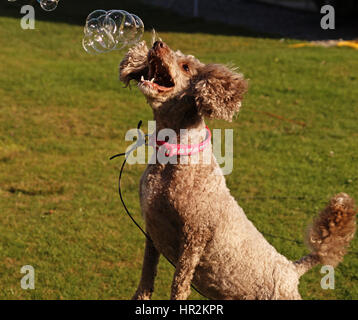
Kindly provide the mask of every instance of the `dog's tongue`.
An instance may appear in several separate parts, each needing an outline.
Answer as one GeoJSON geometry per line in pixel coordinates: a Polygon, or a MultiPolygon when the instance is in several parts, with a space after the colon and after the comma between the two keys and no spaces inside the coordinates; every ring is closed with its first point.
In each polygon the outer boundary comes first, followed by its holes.
{"type": "Polygon", "coordinates": [[[164,92],[168,91],[172,89],[172,87],[168,87],[162,86],[154,82],[154,77],[151,81],[147,80],[144,80],[144,78],[142,75],[141,82],[144,84],[148,86],[150,86],[160,92],[164,92]]]}
{"type": "Polygon", "coordinates": [[[158,84],[154,82],[150,82],[149,80],[149,84],[150,83],[152,87],[156,88],[157,90],[161,92],[165,92],[170,90],[172,89],[171,87],[167,87],[161,86],[158,84]]]}

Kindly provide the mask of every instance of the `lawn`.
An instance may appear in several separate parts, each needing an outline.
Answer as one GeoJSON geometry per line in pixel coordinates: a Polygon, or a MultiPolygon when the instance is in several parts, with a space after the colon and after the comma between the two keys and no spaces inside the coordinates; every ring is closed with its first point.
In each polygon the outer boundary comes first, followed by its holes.
{"type": "MultiPolygon", "coordinates": [[[[145,239],[124,213],[117,192],[117,181],[121,160],[108,160],[112,155],[125,150],[129,143],[124,141],[125,131],[135,127],[138,121],[151,119],[150,108],[136,88],[125,89],[118,79],[118,65],[124,53],[119,51],[93,56],[86,54],[80,46],[84,26],[69,19],[50,21],[36,20],[36,30],[21,30],[18,16],[0,16],[0,299],[130,299],[139,281],[145,239]],[[36,270],[36,290],[22,290],[20,286],[20,267],[31,264],[36,270]]],[[[308,253],[303,241],[305,228],[333,194],[344,191],[358,199],[358,52],[348,48],[289,48],[296,41],[264,38],[237,29],[164,15],[152,9],[165,22],[158,20],[160,36],[172,47],[194,55],[204,62],[229,63],[238,66],[250,81],[250,88],[240,115],[232,122],[208,121],[209,128],[234,128],[234,171],[226,178],[229,188],[254,224],[281,253],[291,259],[297,259],[308,253]]],[[[355,237],[348,254],[335,272],[335,290],[323,290],[320,285],[321,278],[320,267],[316,267],[301,278],[300,291],[304,299],[358,299],[358,237],[355,237]]],[[[143,165],[127,166],[123,183],[125,200],[136,218],[142,225],[137,189],[143,165]]],[[[161,258],[153,299],[169,299],[173,267],[161,258]]],[[[145,25],[154,27],[156,19],[150,20],[150,8],[142,7],[145,25]]],[[[202,299],[200,295],[193,292],[190,299],[202,299]]],[[[150,40],[150,32],[145,32],[144,38],[150,40]]]]}

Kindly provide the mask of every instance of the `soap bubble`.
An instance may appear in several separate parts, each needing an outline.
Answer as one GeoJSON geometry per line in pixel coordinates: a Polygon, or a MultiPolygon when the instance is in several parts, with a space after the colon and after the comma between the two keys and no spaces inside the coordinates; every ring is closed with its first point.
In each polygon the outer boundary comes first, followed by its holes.
{"type": "MultiPolygon", "coordinates": [[[[52,11],[56,9],[58,5],[59,1],[60,0],[37,0],[37,1],[40,5],[43,10],[48,11],[52,11]]],[[[10,2],[14,2],[17,0],[7,0],[10,2]]]]}
{"type": "Polygon", "coordinates": [[[134,37],[132,42],[135,43],[137,43],[139,41],[142,36],[144,32],[144,24],[142,20],[137,16],[133,14],[132,15],[133,19],[134,18],[136,25],[136,33],[134,37]]]}
{"type": "Polygon", "coordinates": [[[144,25],[142,21],[138,16],[129,13],[123,10],[111,10],[107,11],[103,10],[95,10],[87,16],[84,32],[85,35],[82,42],[83,47],[87,53],[99,53],[116,49],[119,50],[128,45],[138,42],[141,38],[144,32],[144,25]]]}
{"type": "Polygon", "coordinates": [[[42,9],[46,11],[52,11],[56,9],[58,5],[59,0],[37,0],[39,3],[42,9]]]}
{"type": "Polygon", "coordinates": [[[95,42],[92,37],[88,34],[86,34],[83,39],[82,41],[82,45],[85,51],[91,54],[95,54],[99,52],[95,49],[95,42]]]}
{"type": "MultiPolygon", "coordinates": [[[[52,11],[56,9],[58,5],[59,1],[60,0],[37,0],[37,1],[40,5],[43,10],[48,11],[52,11]]],[[[17,0],[8,0],[8,2],[14,2],[17,0]]]]}
{"type": "Polygon", "coordinates": [[[107,13],[107,11],[103,10],[96,10],[94,11],[87,16],[86,21],[86,22],[92,19],[97,18],[103,15],[106,15],[107,13]]]}
{"type": "Polygon", "coordinates": [[[124,11],[120,10],[109,10],[106,16],[106,20],[110,19],[111,20],[115,22],[115,29],[113,33],[114,40],[116,41],[116,49],[122,49],[126,44],[126,40],[122,35],[121,30],[123,29],[123,25],[125,17],[124,11]]]}
{"type": "Polygon", "coordinates": [[[136,34],[136,24],[135,20],[131,14],[125,11],[123,11],[123,20],[121,24],[121,27],[119,31],[121,37],[126,44],[129,44],[134,38],[136,34]]]}
{"type": "Polygon", "coordinates": [[[99,16],[97,15],[89,15],[91,19],[86,22],[86,25],[84,30],[85,36],[83,40],[83,46],[85,50],[89,53],[99,53],[112,50],[116,47],[116,42],[113,35],[115,34],[116,27],[115,23],[111,18],[107,18],[106,13],[99,16]],[[91,18],[97,16],[99,18],[91,18]]]}

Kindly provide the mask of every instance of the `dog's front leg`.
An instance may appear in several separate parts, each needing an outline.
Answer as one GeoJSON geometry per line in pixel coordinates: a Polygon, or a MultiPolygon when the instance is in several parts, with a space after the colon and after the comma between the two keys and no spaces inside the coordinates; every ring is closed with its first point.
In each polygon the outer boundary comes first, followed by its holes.
{"type": "Polygon", "coordinates": [[[159,259],[160,253],[156,249],[153,244],[151,240],[146,239],[146,243],[141,279],[138,288],[136,292],[132,298],[134,300],[149,300],[154,290],[154,282],[157,271],[157,267],[159,259]]]}
{"type": "Polygon", "coordinates": [[[207,241],[203,239],[191,239],[185,241],[182,251],[177,264],[172,284],[171,295],[171,299],[176,300],[185,300],[189,295],[191,290],[190,289],[191,282],[194,275],[195,270],[199,262],[206,245],[207,241]]]}

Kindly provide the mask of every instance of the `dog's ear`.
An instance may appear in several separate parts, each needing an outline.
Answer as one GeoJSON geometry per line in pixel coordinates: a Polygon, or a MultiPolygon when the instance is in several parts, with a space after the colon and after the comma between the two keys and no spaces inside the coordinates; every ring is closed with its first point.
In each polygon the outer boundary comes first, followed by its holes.
{"type": "Polygon", "coordinates": [[[139,74],[143,73],[144,69],[147,68],[147,59],[148,49],[145,41],[143,41],[130,48],[120,64],[119,72],[120,76],[120,80],[125,83],[126,87],[129,84],[130,80],[140,78],[139,74]]]}
{"type": "Polygon", "coordinates": [[[239,111],[244,93],[247,91],[248,85],[242,74],[237,73],[225,66],[216,64],[209,64],[198,70],[198,74],[192,79],[192,89],[198,111],[202,115],[211,118],[223,119],[231,122],[234,114],[239,111]]]}

